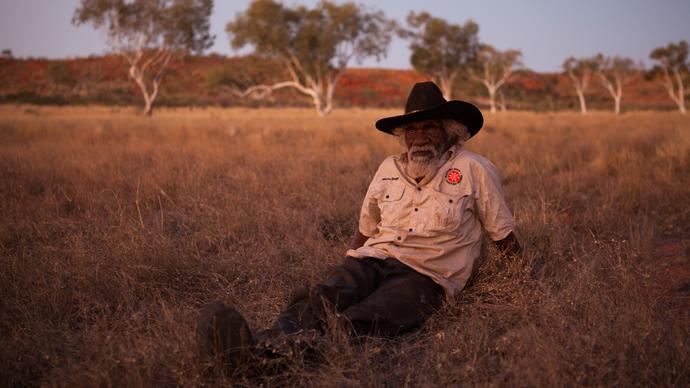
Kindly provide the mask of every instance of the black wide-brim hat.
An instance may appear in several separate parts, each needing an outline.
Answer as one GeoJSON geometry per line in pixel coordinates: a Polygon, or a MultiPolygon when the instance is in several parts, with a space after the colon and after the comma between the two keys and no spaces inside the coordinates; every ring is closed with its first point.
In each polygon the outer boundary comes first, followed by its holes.
{"type": "Polygon", "coordinates": [[[436,84],[432,82],[421,82],[414,85],[410,93],[405,106],[405,114],[397,116],[389,117],[378,120],[375,125],[377,129],[389,134],[393,134],[394,129],[406,124],[417,121],[433,119],[453,119],[458,121],[466,126],[471,137],[475,135],[481,128],[483,124],[483,116],[479,109],[471,103],[459,100],[453,100],[449,101],[444,98],[442,93],[436,84]]]}

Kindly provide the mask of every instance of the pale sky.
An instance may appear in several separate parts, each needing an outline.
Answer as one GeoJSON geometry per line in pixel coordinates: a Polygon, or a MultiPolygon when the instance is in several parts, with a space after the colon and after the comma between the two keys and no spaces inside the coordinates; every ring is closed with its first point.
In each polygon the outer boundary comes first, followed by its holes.
{"type": "MultiPolygon", "coordinates": [[[[521,49],[525,67],[541,72],[558,71],[567,56],[585,57],[599,53],[624,56],[649,64],[648,56],[653,48],[683,39],[690,42],[690,0],[464,0],[427,0],[423,1],[401,0],[366,0],[357,2],[384,11],[386,15],[403,23],[409,11],[425,11],[454,23],[464,23],[468,18],[478,22],[480,40],[501,49],[521,49]]],[[[109,51],[103,33],[89,26],[75,27],[71,24],[71,17],[79,0],[0,0],[0,49],[11,49],[15,57],[36,57],[61,58],[104,54],[109,51]]],[[[209,51],[233,56],[224,27],[236,14],[248,8],[249,0],[215,0],[211,28],[216,37],[214,45],[209,51]]],[[[395,37],[387,58],[379,62],[371,60],[353,66],[397,68],[410,68],[408,43],[395,37]]],[[[315,4],[317,0],[287,0],[285,4],[315,4]]]]}

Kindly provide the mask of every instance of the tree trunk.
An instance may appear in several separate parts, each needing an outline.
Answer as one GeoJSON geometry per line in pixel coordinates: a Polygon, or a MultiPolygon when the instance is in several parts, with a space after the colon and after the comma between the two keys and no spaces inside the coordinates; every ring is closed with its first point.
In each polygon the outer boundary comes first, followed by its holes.
{"type": "Polygon", "coordinates": [[[615,106],[615,111],[616,115],[620,115],[621,109],[621,103],[623,92],[622,90],[624,81],[619,77],[621,76],[617,76],[615,80],[616,84],[615,95],[614,94],[615,106]]]}
{"type": "Polygon", "coordinates": [[[319,111],[319,115],[323,117],[329,115],[332,111],[333,107],[332,105],[332,101],[328,101],[331,99],[327,99],[327,100],[324,105],[322,102],[321,107],[321,109],[319,111]]]}
{"type": "Polygon", "coordinates": [[[440,86],[440,88],[444,98],[447,100],[451,100],[452,94],[452,90],[453,78],[455,77],[440,77],[439,75],[438,79],[440,86]]]}
{"type": "Polygon", "coordinates": [[[317,95],[312,96],[312,100],[315,108],[319,116],[324,116],[323,109],[323,105],[320,97],[317,93],[317,95]]]}
{"type": "Polygon", "coordinates": [[[685,91],[683,81],[681,76],[678,70],[676,69],[674,73],[676,79],[678,83],[678,100],[679,110],[682,114],[686,114],[685,102],[684,99],[685,91]]]}
{"type": "Polygon", "coordinates": [[[441,74],[437,73],[434,78],[444,98],[449,101],[451,100],[453,92],[453,82],[455,79],[456,73],[452,73],[449,75],[445,75],[445,73],[441,74]]]}
{"type": "Polygon", "coordinates": [[[678,84],[678,89],[676,92],[676,85],[673,79],[669,73],[667,68],[663,67],[665,79],[664,85],[671,99],[676,103],[681,114],[686,114],[686,110],[685,106],[684,97],[685,92],[684,87],[682,80],[678,71],[674,71],[673,75],[678,84]]]}
{"type": "Polygon", "coordinates": [[[313,103],[318,115],[322,117],[326,116],[331,113],[333,107],[332,102],[332,94],[330,97],[327,92],[325,95],[321,90],[313,90],[312,89],[313,93],[311,93],[313,103]]]}
{"type": "Polygon", "coordinates": [[[620,103],[622,96],[622,86],[623,82],[621,78],[617,73],[613,76],[615,82],[611,81],[605,73],[599,73],[602,85],[608,92],[614,101],[614,113],[619,116],[620,112],[620,103]],[[616,83],[614,88],[614,82],[616,83]]]}
{"type": "Polygon", "coordinates": [[[582,90],[577,90],[577,92],[580,104],[581,112],[583,115],[587,113],[586,101],[582,90]]]}
{"type": "Polygon", "coordinates": [[[499,92],[499,96],[500,102],[499,104],[501,112],[507,112],[507,108],[504,93],[502,88],[499,92]]]}
{"type": "Polygon", "coordinates": [[[153,112],[153,106],[157,97],[159,88],[159,82],[154,80],[152,87],[153,91],[149,92],[147,85],[142,73],[135,65],[130,68],[130,76],[137,85],[138,86],[144,100],[144,108],[142,112],[144,116],[151,116],[153,112]]]}
{"type": "Polygon", "coordinates": [[[621,103],[622,95],[616,95],[618,96],[614,96],[615,106],[615,113],[616,115],[620,115],[621,103]]]}
{"type": "Polygon", "coordinates": [[[144,116],[151,116],[153,112],[153,101],[149,100],[151,99],[146,99],[145,102],[143,113],[144,116]]]}
{"type": "Polygon", "coordinates": [[[326,80],[327,84],[325,98],[325,106],[319,114],[323,116],[327,115],[331,113],[333,108],[333,100],[335,88],[338,81],[342,73],[342,70],[331,80],[326,80]]]}
{"type": "Polygon", "coordinates": [[[686,112],[684,97],[684,92],[682,88],[682,83],[679,79],[679,81],[681,88],[676,92],[672,83],[668,87],[667,85],[668,92],[673,101],[677,104],[680,113],[685,114],[686,112]]]}
{"type": "Polygon", "coordinates": [[[495,97],[496,93],[495,89],[491,88],[488,88],[490,104],[490,110],[491,114],[495,114],[497,110],[496,109],[496,104],[495,97]]]}

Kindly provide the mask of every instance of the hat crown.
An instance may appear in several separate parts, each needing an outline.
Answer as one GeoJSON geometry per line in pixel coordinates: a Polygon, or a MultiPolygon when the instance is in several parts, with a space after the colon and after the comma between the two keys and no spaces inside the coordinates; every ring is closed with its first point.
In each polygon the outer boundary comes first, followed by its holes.
{"type": "Polygon", "coordinates": [[[412,122],[426,120],[452,119],[464,124],[467,128],[471,136],[475,135],[481,128],[483,124],[483,117],[478,108],[469,102],[458,100],[447,101],[444,97],[441,91],[434,82],[424,82],[416,83],[411,90],[405,105],[405,113],[401,115],[379,119],[375,125],[377,129],[389,134],[394,134],[394,130],[412,122]]]}
{"type": "Polygon", "coordinates": [[[436,84],[432,82],[421,82],[414,85],[408,97],[405,107],[405,114],[434,108],[447,102],[442,93],[436,84]]]}

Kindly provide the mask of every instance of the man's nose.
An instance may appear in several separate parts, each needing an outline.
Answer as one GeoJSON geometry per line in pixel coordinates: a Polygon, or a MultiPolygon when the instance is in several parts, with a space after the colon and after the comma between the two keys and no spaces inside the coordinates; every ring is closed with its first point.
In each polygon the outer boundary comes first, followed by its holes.
{"type": "Polygon", "coordinates": [[[411,144],[419,146],[428,144],[429,143],[429,139],[424,132],[425,131],[416,131],[411,134],[412,135],[411,144]]]}

